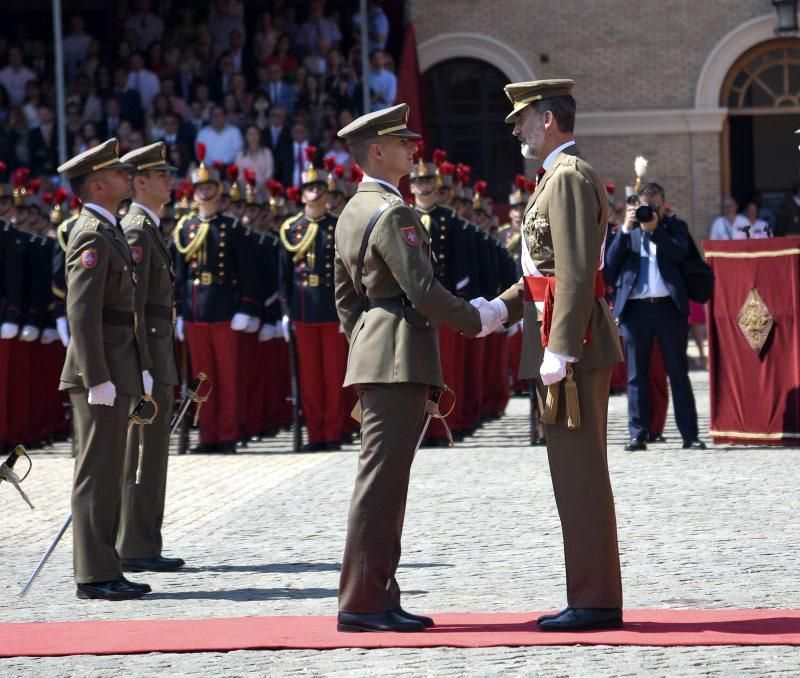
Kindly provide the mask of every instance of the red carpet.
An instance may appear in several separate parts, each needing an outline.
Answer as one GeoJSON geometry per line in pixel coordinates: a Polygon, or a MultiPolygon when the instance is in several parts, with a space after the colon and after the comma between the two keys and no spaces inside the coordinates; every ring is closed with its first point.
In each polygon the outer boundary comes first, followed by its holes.
{"type": "Polygon", "coordinates": [[[248,650],[425,647],[466,647],[572,645],[701,646],[724,645],[800,645],[800,610],[633,610],[625,612],[625,627],[619,630],[576,633],[545,633],[537,630],[535,619],[540,613],[445,613],[433,615],[438,626],[422,633],[404,634],[338,633],[333,617],[307,616],[288,616],[170,620],[80,621],[37,623],[0,623],[0,657],[124,654],[159,652],[210,652],[248,650]]]}

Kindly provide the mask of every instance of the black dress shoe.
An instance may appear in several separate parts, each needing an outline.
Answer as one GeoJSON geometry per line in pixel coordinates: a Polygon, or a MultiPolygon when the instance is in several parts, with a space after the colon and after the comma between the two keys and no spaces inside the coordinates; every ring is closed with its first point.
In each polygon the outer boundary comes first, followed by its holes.
{"type": "Polygon", "coordinates": [[[120,561],[122,569],[128,572],[137,572],[146,571],[161,572],[172,571],[182,567],[186,562],[180,558],[169,558],[158,556],[151,558],[122,558],[120,561]]]}
{"type": "Polygon", "coordinates": [[[537,624],[541,623],[544,621],[557,618],[568,612],[572,608],[568,607],[556,613],[543,615],[537,619],[537,624]]]}
{"type": "Polygon", "coordinates": [[[639,451],[646,450],[647,446],[643,438],[632,438],[629,442],[625,447],[625,451],[639,451]]]}
{"type": "Polygon", "coordinates": [[[684,449],[703,450],[707,449],[705,443],[697,439],[692,440],[684,440],[682,447],[684,449]]]}
{"type": "Polygon", "coordinates": [[[421,623],[426,628],[432,628],[435,624],[433,619],[429,617],[421,615],[417,615],[406,611],[401,607],[397,607],[392,611],[397,615],[404,618],[421,623]]]}
{"type": "Polygon", "coordinates": [[[325,443],[307,443],[302,446],[301,451],[304,452],[317,452],[325,450],[325,443]]]}
{"type": "Polygon", "coordinates": [[[247,448],[248,446],[248,440],[246,439],[238,439],[235,444],[236,448],[247,448]]]}
{"type": "Polygon", "coordinates": [[[276,436],[279,431],[279,428],[269,428],[261,431],[260,434],[260,438],[271,438],[276,436]]]}
{"type": "Polygon", "coordinates": [[[336,451],[341,450],[341,443],[339,442],[329,441],[324,444],[324,449],[327,451],[336,451]]]}
{"type": "Polygon", "coordinates": [[[228,454],[236,452],[236,443],[232,441],[223,441],[217,445],[216,453],[228,454]]]}
{"type": "Polygon", "coordinates": [[[343,612],[338,613],[337,631],[348,632],[417,632],[426,630],[422,623],[401,616],[391,611],[387,612],[364,614],[355,614],[343,612]]]}
{"type": "Polygon", "coordinates": [[[543,631],[570,631],[599,629],[620,628],[623,622],[622,617],[622,610],[618,608],[567,608],[563,613],[556,617],[539,622],[539,628],[543,631]]]}
{"type": "Polygon", "coordinates": [[[647,440],[647,443],[662,443],[666,442],[666,439],[662,434],[652,433],[648,433],[646,440],[647,440]]]}
{"type": "Polygon", "coordinates": [[[133,582],[124,577],[121,577],[121,581],[131,588],[136,590],[140,590],[143,594],[147,594],[152,592],[152,588],[149,584],[133,582]]]}
{"type": "Polygon", "coordinates": [[[190,449],[190,452],[194,454],[198,454],[217,453],[217,445],[213,444],[205,443],[201,443],[190,449]]]}
{"type": "Polygon", "coordinates": [[[132,588],[123,579],[113,581],[86,583],[77,585],[76,596],[80,599],[99,599],[115,601],[137,599],[142,597],[145,593],[140,589],[132,588]]]}

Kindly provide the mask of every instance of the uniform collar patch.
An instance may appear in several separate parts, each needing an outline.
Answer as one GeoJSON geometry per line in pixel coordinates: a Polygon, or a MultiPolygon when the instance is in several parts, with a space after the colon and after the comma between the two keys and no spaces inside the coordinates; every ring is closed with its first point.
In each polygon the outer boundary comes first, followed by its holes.
{"type": "Polygon", "coordinates": [[[416,247],[418,244],[418,238],[415,226],[407,226],[400,229],[402,237],[406,244],[412,247],[416,247]]]}
{"type": "Polygon", "coordinates": [[[84,268],[90,270],[96,268],[97,262],[97,250],[94,248],[89,248],[82,252],[81,259],[82,264],[84,268]]]}

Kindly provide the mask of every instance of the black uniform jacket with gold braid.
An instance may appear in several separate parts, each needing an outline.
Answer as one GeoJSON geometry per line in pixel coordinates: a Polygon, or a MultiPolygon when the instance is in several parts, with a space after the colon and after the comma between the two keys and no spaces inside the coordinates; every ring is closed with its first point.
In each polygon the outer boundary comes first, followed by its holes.
{"type": "Polygon", "coordinates": [[[312,324],[319,323],[338,323],[334,292],[334,241],[337,218],[328,213],[316,222],[301,213],[285,221],[280,230],[281,250],[279,261],[280,294],[283,302],[288,306],[290,318],[296,322],[312,324]]]}
{"type": "Polygon", "coordinates": [[[173,235],[178,252],[176,260],[176,305],[178,315],[182,315],[186,322],[213,323],[230,321],[235,313],[239,312],[255,317],[261,317],[261,305],[258,292],[257,273],[254,268],[255,259],[248,250],[249,241],[246,235],[248,230],[233,218],[218,214],[207,220],[197,215],[188,215],[180,220],[173,235]]]}
{"type": "Polygon", "coordinates": [[[135,278],[130,250],[121,229],[85,207],[81,211],[70,236],[66,257],[66,275],[68,291],[66,307],[71,336],[61,377],[60,389],[88,389],[108,381],[114,382],[117,392],[137,397],[142,394],[142,378],[135,330],[134,294],[135,278]]]}
{"type": "Polygon", "coordinates": [[[451,208],[444,206],[437,205],[427,211],[418,206],[413,207],[430,236],[432,249],[434,273],[437,280],[450,292],[460,296],[464,296],[464,291],[470,280],[466,240],[463,229],[461,220],[451,208]]]}
{"type": "Polygon", "coordinates": [[[174,273],[168,241],[152,220],[150,216],[136,205],[132,205],[121,223],[136,266],[137,282],[134,300],[138,319],[137,336],[139,340],[142,369],[149,370],[155,382],[173,385],[180,384],[176,352],[173,320],[174,314],[174,273]]]}

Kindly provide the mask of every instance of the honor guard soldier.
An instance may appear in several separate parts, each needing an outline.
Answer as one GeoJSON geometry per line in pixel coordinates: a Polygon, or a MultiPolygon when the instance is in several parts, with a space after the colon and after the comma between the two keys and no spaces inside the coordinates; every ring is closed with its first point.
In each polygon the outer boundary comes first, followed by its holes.
{"type": "Polygon", "coordinates": [[[300,392],[308,439],[303,451],[335,450],[340,448],[344,430],[345,407],[342,385],[346,366],[347,346],[336,311],[334,295],[334,241],[337,219],[327,212],[327,172],[314,166],[315,147],[306,147],[306,167],[301,174],[301,198],[304,210],[282,224],[279,235],[283,248],[279,262],[279,278],[282,298],[286,311],[286,321],[291,321],[296,336],[300,392]]]}
{"type": "Polygon", "coordinates": [[[535,353],[531,364],[540,365],[537,375],[547,389],[543,422],[555,497],[564,537],[568,608],[559,613],[539,618],[539,628],[550,631],[616,627],[622,624],[622,593],[614,502],[608,471],[606,446],[608,397],[612,366],[622,359],[618,334],[604,297],[605,290],[602,275],[602,252],[608,213],[607,195],[597,173],[580,155],[573,138],[576,103],[571,94],[574,84],[572,80],[548,80],[508,84],[505,90],[514,107],[505,122],[515,124],[513,134],[520,140],[524,157],[540,159],[545,171],[526,208],[522,226],[523,242],[522,255],[524,278],[487,304],[496,310],[499,320],[516,323],[525,313],[523,351],[535,353]],[[542,308],[542,321],[540,330],[534,304],[542,308]]]}
{"type": "MultiPolygon", "coordinates": [[[[438,204],[438,187],[440,180],[435,163],[425,163],[423,156],[424,146],[421,141],[418,145],[419,160],[410,174],[411,191],[415,199],[414,209],[431,240],[434,275],[444,288],[460,297],[469,280],[462,223],[453,210],[438,204]]],[[[460,403],[464,396],[463,379],[464,340],[462,335],[445,324],[439,327],[439,348],[443,381],[452,389],[456,404],[460,403]]],[[[434,447],[445,447],[449,444],[441,421],[431,422],[424,445],[434,447]]],[[[460,437],[463,424],[458,415],[460,411],[455,407],[447,419],[447,425],[460,437]]]]}
{"type": "Polygon", "coordinates": [[[336,165],[333,157],[329,157],[325,159],[324,169],[328,174],[327,210],[331,214],[337,218],[341,213],[347,201],[346,186],[344,179],[345,170],[342,165],[336,165]]]}
{"type": "Polygon", "coordinates": [[[129,432],[122,488],[122,501],[117,546],[123,569],[130,571],[167,571],[177,569],[185,563],[181,558],[163,558],[161,529],[163,520],[169,447],[169,433],[175,389],[180,383],[175,343],[174,269],[168,240],[161,229],[161,214],[170,197],[173,167],[168,164],[165,143],[159,142],[127,153],[120,161],[133,166],[133,200],[121,224],[136,266],[137,280],[134,302],[138,320],[137,332],[145,392],[153,397],[158,408],[157,416],[149,426],[131,428],[129,432]],[[143,451],[140,482],[135,482],[141,444],[143,451]]]}
{"type": "Polygon", "coordinates": [[[133,260],[123,233],[116,222],[114,212],[119,202],[131,196],[130,168],[118,159],[118,142],[114,138],[75,157],[58,168],[84,204],[70,234],[66,255],[67,307],[71,336],[61,377],[60,389],[68,391],[73,410],[76,445],[75,469],[72,498],[74,566],[78,597],[114,600],[137,598],[150,591],[149,585],[131,583],[123,577],[116,546],[117,523],[121,506],[121,489],[129,415],[143,391],[139,354],[136,336],[137,323],[134,302],[135,277],[133,260]]]}
{"type": "Polygon", "coordinates": [[[213,385],[213,391],[199,413],[200,442],[192,451],[196,453],[235,453],[239,419],[237,354],[238,350],[237,333],[246,329],[251,318],[257,318],[260,314],[256,274],[252,267],[244,230],[236,220],[220,213],[221,184],[219,170],[204,166],[205,146],[198,142],[197,153],[200,164],[190,175],[199,212],[182,217],[173,235],[178,252],[176,270],[177,338],[188,343],[193,369],[205,373],[213,385]]]}
{"type": "Polygon", "coordinates": [[[340,580],[338,629],[342,631],[422,631],[434,621],[404,611],[395,575],[399,562],[403,521],[410,471],[417,443],[423,429],[429,390],[443,388],[438,349],[437,324],[443,322],[468,335],[477,335],[483,327],[481,315],[471,304],[448,293],[434,277],[430,237],[414,211],[405,204],[396,185],[413,169],[417,134],[407,129],[408,105],[401,104],[360,117],[338,132],[365,173],[357,192],[343,210],[336,234],[336,307],[351,346],[344,385],[354,385],[360,400],[362,439],[357,475],[349,513],[347,535],[340,580]]]}

